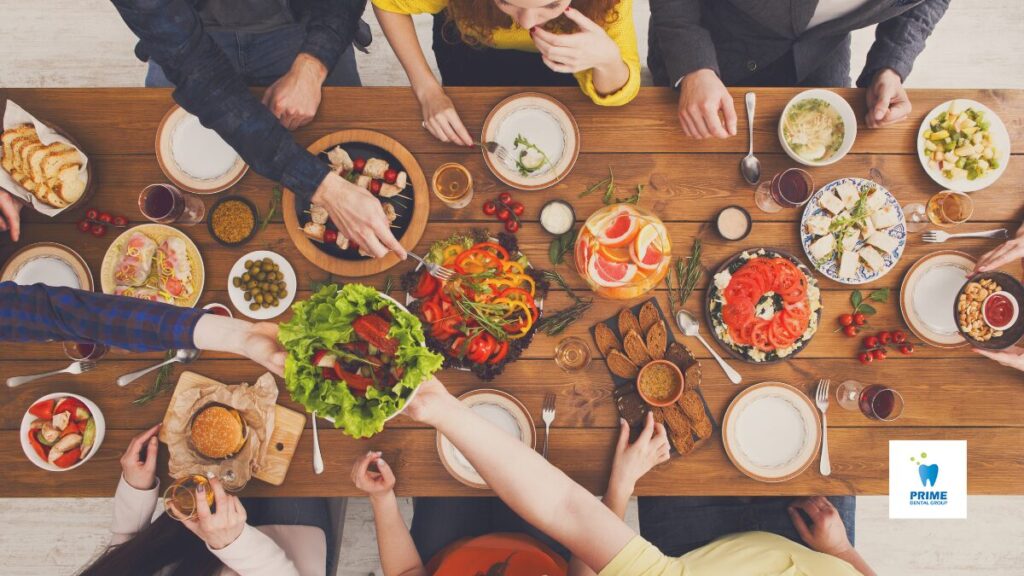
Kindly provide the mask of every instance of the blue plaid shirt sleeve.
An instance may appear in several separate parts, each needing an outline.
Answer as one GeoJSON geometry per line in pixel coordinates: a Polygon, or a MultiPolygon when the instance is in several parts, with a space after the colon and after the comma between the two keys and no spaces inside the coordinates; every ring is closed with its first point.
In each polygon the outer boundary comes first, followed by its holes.
{"type": "Polygon", "coordinates": [[[39,284],[24,286],[4,281],[0,286],[0,341],[28,342],[56,340],[91,341],[132,351],[155,351],[183,348],[194,348],[193,331],[205,311],[125,297],[101,294],[68,288],[56,288],[39,284]]]}

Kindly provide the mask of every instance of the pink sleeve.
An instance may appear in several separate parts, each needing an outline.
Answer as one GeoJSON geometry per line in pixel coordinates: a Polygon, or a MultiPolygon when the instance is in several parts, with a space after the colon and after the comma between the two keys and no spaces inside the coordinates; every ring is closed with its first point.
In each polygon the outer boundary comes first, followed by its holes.
{"type": "Polygon", "coordinates": [[[210,549],[210,552],[217,556],[221,562],[242,576],[300,576],[298,569],[287,556],[282,548],[270,537],[253,527],[247,524],[237,539],[229,545],[219,550],[210,549]]]}
{"type": "Polygon", "coordinates": [[[129,485],[122,476],[117,487],[114,502],[113,520],[111,528],[112,536],[110,544],[115,545],[120,544],[128,540],[151,523],[157,502],[159,490],[159,480],[151,490],[139,490],[129,485]]]}

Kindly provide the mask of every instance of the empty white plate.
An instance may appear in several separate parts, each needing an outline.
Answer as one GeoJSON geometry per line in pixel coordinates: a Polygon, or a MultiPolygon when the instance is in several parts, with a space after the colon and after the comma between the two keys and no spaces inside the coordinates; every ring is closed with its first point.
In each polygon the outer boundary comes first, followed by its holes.
{"type": "Polygon", "coordinates": [[[27,246],[15,254],[0,271],[0,281],[12,281],[21,285],[30,285],[38,283],[53,287],[64,287],[93,291],[93,280],[90,270],[80,255],[70,248],[61,244],[46,242],[42,242],[27,246]]]}
{"type": "Polygon", "coordinates": [[[974,268],[975,260],[967,254],[951,250],[941,250],[922,257],[908,271],[904,278],[900,293],[900,308],[905,321],[912,332],[925,343],[942,348],[956,348],[967,344],[957,329],[954,313],[954,302],[960,289],[967,282],[967,277],[974,268]]]}
{"type": "Polygon", "coordinates": [[[199,194],[217,193],[231,187],[241,179],[248,167],[236,151],[214,131],[203,126],[198,118],[175,105],[165,116],[158,128],[156,142],[156,149],[158,162],[165,175],[180,189],[199,194]]]}

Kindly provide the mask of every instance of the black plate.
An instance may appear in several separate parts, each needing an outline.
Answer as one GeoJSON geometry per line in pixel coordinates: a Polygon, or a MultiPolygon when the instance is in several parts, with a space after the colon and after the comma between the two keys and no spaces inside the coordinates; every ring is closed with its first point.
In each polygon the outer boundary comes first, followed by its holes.
{"type": "MultiPolygon", "coordinates": [[[[415,196],[412,192],[412,185],[411,180],[402,192],[403,197],[379,198],[382,203],[389,203],[393,205],[398,217],[392,224],[392,232],[397,239],[401,240],[410,225],[415,208],[415,196]]],[[[353,160],[360,158],[367,160],[371,158],[376,158],[387,161],[390,168],[408,173],[405,167],[390,153],[382,148],[370,144],[359,142],[349,142],[338,145],[346,151],[353,160]]],[[[340,259],[353,261],[366,260],[371,258],[359,254],[358,250],[353,248],[342,250],[335,244],[312,241],[313,245],[323,252],[340,259]]],[[[309,205],[298,201],[294,204],[300,228],[304,227],[311,219],[308,211],[309,205]]],[[[329,165],[327,153],[332,147],[317,155],[321,161],[329,165]]],[[[326,226],[328,230],[338,231],[335,225],[329,220],[326,226]]]]}
{"type": "Polygon", "coordinates": [[[969,279],[960,290],[955,298],[953,311],[958,330],[968,343],[975,347],[990,350],[1000,350],[1008,348],[1014,345],[1024,337],[1024,285],[1014,277],[1002,272],[987,272],[980,273],[969,279]],[[977,341],[961,329],[957,307],[960,295],[964,293],[968,284],[985,279],[993,280],[1006,292],[1010,294],[1016,299],[1019,311],[1017,321],[1008,329],[1003,331],[1003,335],[984,342],[977,341]]]}
{"type": "MultiPolygon", "coordinates": [[[[718,336],[713,318],[716,313],[720,315],[720,309],[712,310],[712,302],[719,291],[714,282],[714,276],[727,269],[734,273],[741,265],[739,261],[742,255],[747,252],[756,252],[763,249],[766,253],[763,257],[783,257],[791,261],[808,279],[810,285],[818,286],[810,269],[794,256],[786,252],[771,248],[751,248],[740,252],[732,256],[712,274],[704,303],[704,310],[707,327],[715,341],[731,355],[735,358],[748,363],[761,365],[774,363],[794,358],[803,350],[813,337],[802,342],[793,353],[784,358],[779,358],[774,352],[766,353],[765,361],[757,361],[750,358],[742,351],[725,342],[718,336]]],[[[820,320],[823,309],[823,302],[817,312],[818,329],[821,329],[820,320]]]]}

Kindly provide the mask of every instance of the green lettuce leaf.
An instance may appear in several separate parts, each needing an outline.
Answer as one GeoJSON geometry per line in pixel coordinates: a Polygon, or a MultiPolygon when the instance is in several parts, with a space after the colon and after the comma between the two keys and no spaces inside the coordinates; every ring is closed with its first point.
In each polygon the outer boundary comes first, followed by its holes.
{"type": "Polygon", "coordinates": [[[285,368],[286,386],[293,400],[321,416],[333,419],[335,427],[344,429],[345,433],[355,438],[369,437],[383,430],[385,419],[402,409],[416,388],[441,367],[444,357],[430,351],[424,344],[423,329],[419,319],[380,295],[375,288],[359,284],[348,284],[342,287],[333,284],[322,287],[307,300],[294,303],[292,319],[280,325],[279,340],[288,352],[285,368]],[[311,363],[315,351],[331,348],[356,339],[351,323],[358,317],[387,307],[394,320],[388,335],[399,341],[399,348],[393,362],[405,369],[401,379],[389,391],[370,387],[364,397],[355,396],[343,382],[324,378],[321,369],[311,363]]]}

